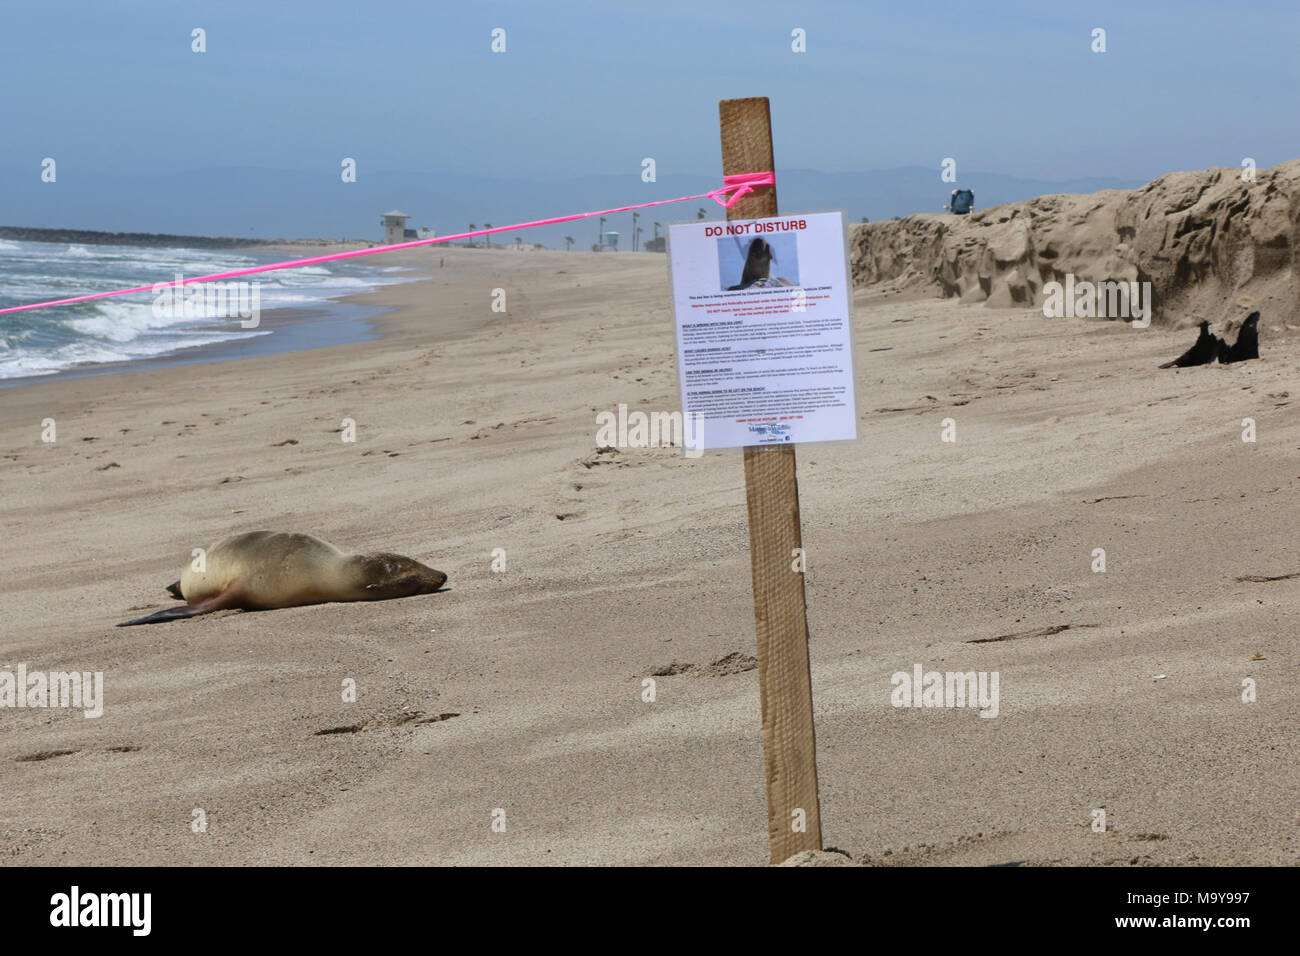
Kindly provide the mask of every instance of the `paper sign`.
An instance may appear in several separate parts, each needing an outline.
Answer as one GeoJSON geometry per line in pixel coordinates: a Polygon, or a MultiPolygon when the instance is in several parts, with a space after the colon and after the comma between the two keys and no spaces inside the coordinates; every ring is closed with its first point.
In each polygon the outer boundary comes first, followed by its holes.
{"type": "Polygon", "coordinates": [[[698,222],[670,225],[668,246],[675,308],[682,409],[700,449],[781,443],[849,440],[857,438],[851,343],[851,301],[841,212],[722,222],[698,222]]]}

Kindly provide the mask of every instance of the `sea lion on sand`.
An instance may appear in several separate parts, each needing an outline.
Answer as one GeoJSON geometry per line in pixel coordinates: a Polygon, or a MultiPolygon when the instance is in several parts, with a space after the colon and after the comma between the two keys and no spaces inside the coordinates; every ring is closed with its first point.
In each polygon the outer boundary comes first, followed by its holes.
{"type": "Polygon", "coordinates": [[[126,626],[181,619],[229,608],[263,610],[319,603],[388,599],[435,592],[446,582],[446,575],[406,556],[389,553],[349,554],[309,534],[259,531],[224,538],[205,552],[203,572],[187,566],[180,580],[166,590],[187,602],[184,607],[170,608],[117,625],[126,626]]]}
{"type": "Polygon", "coordinates": [[[1218,356],[1220,363],[1225,364],[1259,358],[1257,324],[1260,317],[1260,311],[1255,311],[1248,316],[1239,330],[1236,342],[1232,346],[1228,346],[1226,341],[1220,340],[1220,346],[1218,356]]]}
{"type": "Polygon", "coordinates": [[[1158,366],[1162,369],[1173,367],[1186,367],[1211,363],[1218,357],[1221,340],[1216,336],[1209,332],[1209,321],[1201,321],[1200,326],[1200,333],[1193,346],[1176,359],[1158,366]]]}
{"type": "Polygon", "coordinates": [[[728,287],[727,291],[734,291],[746,289],[752,286],[789,286],[793,284],[784,278],[770,278],[770,265],[775,256],[770,244],[763,239],[755,237],[749,246],[740,284],[728,287]]]}

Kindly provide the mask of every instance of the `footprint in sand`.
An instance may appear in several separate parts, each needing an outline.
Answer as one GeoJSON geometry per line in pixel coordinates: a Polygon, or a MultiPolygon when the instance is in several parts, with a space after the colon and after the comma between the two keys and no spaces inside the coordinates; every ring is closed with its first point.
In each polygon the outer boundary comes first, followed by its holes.
{"type": "Polygon", "coordinates": [[[379,718],[354,724],[328,728],[314,732],[313,736],[320,736],[342,734],[353,734],[368,730],[390,729],[410,723],[421,725],[440,722],[461,716],[459,713],[450,712],[433,715],[428,715],[419,710],[404,712],[393,717],[379,718]]]}
{"type": "Polygon", "coordinates": [[[1028,638],[1051,636],[1069,630],[1077,628],[1089,628],[1099,626],[1095,624],[1062,624],[986,638],[968,640],[963,643],[985,643],[998,642],[1028,638]]]}
{"type": "Polygon", "coordinates": [[[1296,572],[1277,575],[1251,575],[1237,576],[1236,582],[1259,583],[1264,583],[1291,579],[1300,577],[1300,572],[1296,572]]]}
{"type": "Polygon", "coordinates": [[[757,668],[757,657],[739,652],[733,652],[716,659],[707,665],[698,665],[691,663],[674,662],[657,667],[649,672],[651,677],[674,676],[688,672],[695,676],[718,677],[748,672],[757,668]]]}
{"type": "Polygon", "coordinates": [[[42,761],[64,756],[76,754],[79,750],[45,750],[13,758],[15,762],[31,762],[42,761]]]}
{"type": "Polygon", "coordinates": [[[360,732],[363,728],[365,724],[360,723],[358,724],[348,725],[329,728],[316,731],[313,735],[318,736],[340,734],[351,734],[360,732]]]}

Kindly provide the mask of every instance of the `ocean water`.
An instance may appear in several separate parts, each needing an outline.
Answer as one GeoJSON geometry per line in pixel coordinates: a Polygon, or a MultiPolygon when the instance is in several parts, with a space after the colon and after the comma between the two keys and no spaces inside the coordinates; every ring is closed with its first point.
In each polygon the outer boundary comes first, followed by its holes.
{"type": "MultiPolygon", "coordinates": [[[[309,332],[265,325],[265,313],[275,308],[324,308],[344,313],[343,304],[332,305],[334,299],[409,280],[407,268],[383,265],[381,255],[263,273],[234,281],[257,282],[264,324],[245,330],[236,318],[186,318],[180,315],[156,315],[152,292],[0,315],[0,380],[92,368],[96,365],[179,355],[195,347],[248,341],[254,337],[282,337],[285,342],[265,342],[268,351],[312,346],[309,332]]],[[[187,277],[225,272],[286,259],[291,256],[236,250],[207,250],[106,245],[76,245],[0,240],[0,307],[173,281],[177,272],[187,277]]]]}

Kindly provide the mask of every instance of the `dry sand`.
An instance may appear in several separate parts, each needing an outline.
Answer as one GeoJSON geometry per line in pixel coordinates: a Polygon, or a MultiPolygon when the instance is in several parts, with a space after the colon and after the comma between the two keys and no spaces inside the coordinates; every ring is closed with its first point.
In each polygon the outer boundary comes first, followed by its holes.
{"type": "MultiPolygon", "coordinates": [[[[0,710],[0,858],[15,864],[517,864],[766,864],[766,820],[753,637],[742,466],[736,451],[687,460],[669,448],[595,455],[596,411],[679,406],[663,257],[444,249],[428,281],[382,289],[384,338],[361,345],[41,383],[0,392],[2,464],[0,666],[104,671],[107,703],[99,720],[60,710],[0,710]],[[394,549],[448,572],[450,591],[406,600],[236,613],[124,630],[112,625],[161,605],[193,547],[253,528],[310,531],[349,549],[394,549]],[[641,703],[641,678],[672,663],[697,665],[659,680],[657,703],[641,703]],[[492,289],[507,289],[509,315],[491,313],[492,289]],[[42,419],[57,420],[58,443],[41,444],[42,419]],[[357,420],[357,443],[340,442],[342,419],[357,420]],[[357,680],[359,702],[341,702],[344,679],[357,680]],[[492,573],[492,549],[506,549],[507,573],[492,573]],[[507,832],[492,832],[493,808],[506,809],[507,832]],[[194,809],[207,812],[207,832],[191,832],[194,809]]],[[[1300,578],[1244,582],[1300,572],[1294,505],[1300,471],[1296,348],[1264,337],[1262,361],[1157,373],[1155,365],[1185,349],[1188,335],[1016,310],[858,295],[855,326],[861,440],[799,449],[824,841],[874,863],[1297,863],[1296,656],[1300,578]],[[890,707],[891,673],[925,668],[1000,672],[1001,714],[890,707]],[[940,443],[940,421],[956,419],[957,443],[940,443]],[[1089,831],[1092,809],[1106,808],[1108,832],[1089,831]],[[1239,700],[1244,677],[1258,681],[1258,702],[1239,700]],[[1257,420],[1258,442],[1240,441],[1244,417],[1257,420]],[[1096,547],[1106,548],[1107,572],[1089,570],[1096,547]]],[[[427,265],[435,254],[419,250],[391,260],[427,265]]]]}

